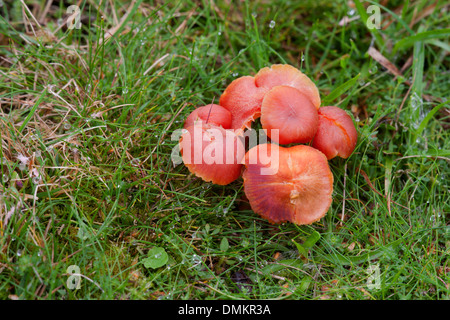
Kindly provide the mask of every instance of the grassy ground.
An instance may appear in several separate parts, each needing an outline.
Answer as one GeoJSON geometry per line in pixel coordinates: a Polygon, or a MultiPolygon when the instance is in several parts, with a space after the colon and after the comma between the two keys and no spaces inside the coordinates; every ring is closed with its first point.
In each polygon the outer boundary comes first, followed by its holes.
{"type": "Polygon", "coordinates": [[[365,10],[373,1],[184,1],[79,1],[81,28],[66,28],[69,1],[0,1],[0,170],[0,299],[448,299],[450,295],[449,159],[450,155],[449,116],[449,6],[447,1],[381,1],[381,29],[369,29],[365,22],[372,15],[365,10]],[[325,104],[339,106],[352,114],[359,132],[357,148],[350,158],[329,161],[335,180],[332,206],[324,219],[310,226],[272,225],[255,214],[243,197],[242,179],[224,187],[205,183],[171,161],[171,152],[177,142],[170,138],[175,129],[181,128],[185,116],[197,106],[217,101],[222,91],[236,76],[253,75],[262,67],[275,63],[288,63],[299,68],[316,82],[325,104]]]}

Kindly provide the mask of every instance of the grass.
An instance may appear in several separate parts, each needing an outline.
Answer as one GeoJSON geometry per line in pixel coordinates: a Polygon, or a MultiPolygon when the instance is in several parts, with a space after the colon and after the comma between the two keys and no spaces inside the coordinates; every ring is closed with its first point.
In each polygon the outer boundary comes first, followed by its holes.
{"type": "Polygon", "coordinates": [[[251,2],[199,1],[166,2],[162,1],[80,1],[81,28],[68,29],[66,23],[68,2],[58,1],[0,1],[0,8],[0,160],[0,299],[376,299],[407,299],[442,300],[450,298],[449,158],[450,154],[449,117],[449,5],[444,1],[382,1],[381,6],[381,29],[369,30],[358,14],[374,1],[356,1],[353,7],[346,1],[251,2]],[[177,142],[171,137],[194,107],[217,101],[226,86],[236,77],[255,74],[261,67],[276,63],[289,63],[299,68],[315,81],[326,104],[338,105],[352,115],[358,130],[358,144],[351,158],[329,161],[335,180],[332,206],[324,219],[310,226],[272,225],[255,214],[244,199],[241,179],[227,186],[211,185],[193,176],[182,164],[174,167],[170,155],[177,142]],[[397,76],[367,53],[372,45],[402,73],[397,76]],[[346,25],[338,24],[345,17],[351,19],[346,25]],[[73,289],[77,279],[81,280],[79,289],[73,289]]]}

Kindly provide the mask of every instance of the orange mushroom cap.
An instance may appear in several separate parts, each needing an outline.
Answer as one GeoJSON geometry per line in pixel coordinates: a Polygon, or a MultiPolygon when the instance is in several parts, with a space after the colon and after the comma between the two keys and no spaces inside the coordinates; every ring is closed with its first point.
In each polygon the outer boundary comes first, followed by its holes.
{"type": "Polygon", "coordinates": [[[294,87],[284,86],[276,86],[269,91],[265,96],[262,103],[261,112],[261,122],[263,129],[267,130],[267,135],[273,141],[281,144],[300,143],[306,143],[312,140],[318,128],[318,113],[316,108],[307,96],[294,87]],[[273,129],[278,129],[278,136],[272,135],[273,129]]]}
{"type": "Polygon", "coordinates": [[[245,169],[243,173],[244,185],[244,191],[253,210],[271,223],[281,223],[287,221],[300,225],[312,223],[322,218],[328,210],[332,202],[333,176],[325,155],[317,149],[304,145],[297,145],[289,148],[285,148],[274,144],[261,144],[254,147],[247,152],[244,159],[245,169]]]}
{"type": "Polygon", "coordinates": [[[183,162],[190,172],[201,178],[205,181],[220,185],[227,185],[240,177],[242,169],[242,160],[245,154],[245,149],[239,136],[235,134],[233,130],[229,130],[211,123],[199,122],[195,122],[195,124],[185,129],[181,136],[179,144],[183,162]]]}
{"type": "Polygon", "coordinates": [[[319,123],[317,132],[313,140],[312,146],[326,154],[328,161],[337,156],[343,158],[348,158],[352,153],[355,148],[357,141],[357,132],[355,127],[351,118],[344,110],[334,106],[320,107],[318,111],[319,117],[319,123]]]}
{"type": "Polygon", "coordinates": [[[221,126],[225,129],[231,128],[231,114],[228,110],[221,106],[217,104],[210,104],[203,106],[199,107],[192,111],[186,119],[184,125],[185,129],[193,125],[197,121],[203,121],[207,123],[211,123],[216,125],[221,126]]]}
{"type": "Polygon", "coordinates": [[[232,120],[231,129],[239,130],[243,130],[250,127],[252,122],[260,116],[261,104],[267,89],[265,88],[259,88],[256,86],[254,77],[248,76],[243,76],[231,82],[221,96],[219,102],[220,105],[229,110],[232,116],[232,120]]]}
{"type": "Polygon", "coordinates": [[[254,77],[250,76],[243,76],[233,81],[225,90],[219,100],[219,104],[230,111],[232,116],[232,123],[231,128],[237,130],[249,129],[252,122],[261,116],[261,105],[264,97],[267,92],[274,87],[283,85],[296,88],[308,97],[316,108],[320,108],[320,96],[317,88],[313,82],[304,74],[293,66],[277,64],[261,69],[254,77]]]}
{"type": "Polygon", "coordinates": [[[320,107],[321,101],[318,89],[312,80],[302,72],[293,66],[286,64],[275,64],[270,67],[262,68],[255,76],[255,82],[257,87],[261,87],[269,89],[274,88],[272,87],[283,85],[293,87],[297,89],[308,97],[317,109],[320,107]]]}

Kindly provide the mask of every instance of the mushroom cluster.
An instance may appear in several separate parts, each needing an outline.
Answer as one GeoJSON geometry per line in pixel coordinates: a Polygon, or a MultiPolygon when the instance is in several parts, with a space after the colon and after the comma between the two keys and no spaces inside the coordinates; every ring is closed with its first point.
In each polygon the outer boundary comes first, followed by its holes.
{"type": "Polygon", "coordinates": [[[327,162],[335,157],[348,158],[354,150],[357,140],[357,133],[351,117],[341,108],[334,106],[321,106],[320,94],[315,84],[303,73],[295,67],[285,64],[276,64],[262,69],[254,76],[243,76],[231,82],[220,97],[218,104],[212,104],[199,107],[190,113],[185,122],[179,145],[183,162],[190,172],[208,182],[221,185],[227,185],[242,176],[244,185],[244,191],[253,211],[272,223],[292,222],[299,225],[310,224],[323,218],[331,205],[334,178],[327,162]],[[246,150],[245,133],[258,117],[269,142],[258,144],[246,150]]]}

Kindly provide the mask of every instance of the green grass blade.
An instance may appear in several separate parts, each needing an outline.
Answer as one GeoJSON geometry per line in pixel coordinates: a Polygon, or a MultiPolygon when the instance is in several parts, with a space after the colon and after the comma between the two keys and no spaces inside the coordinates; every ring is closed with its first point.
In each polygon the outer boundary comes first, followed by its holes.
{"type": "Polygon", "coordinates": [[[358,74],[353,78],[349,80],[335,89],[328,95],[324,98],[322,102],[322,106],[325,106],[330,104],[335,101],[335,100],[341,96],[350,89],[355,86],[361,74],[358,74]]]}
{"type": "Polygon", "coordinates": [[[418,128],[416,132],[417,135],[421,135],[424,130],[427,126],[429,122],[433,117],[436,113],[438,111],[444,106],[448,106],[448,102],[444,102],[434,107],[425,117],[422,121],[418,128]]]}
{"type": "Polygon", "coordinates": [[[322,259],[333,263],[337,265],[356,265],[373,260],[379,258],[384,255],[388,252],[391,252],[401,244],[401,242],[405,239],[401,238],[394,241],[388,245],[374,250],[370,252],[367,252],[358,256],[352,256],[344,255],[336,251],[331,254],[323,255],[322,259]]]}
{"type": "Polygon", "coordinates": [[[419,33],[402,39],[397,42],[394,47],[393,51],[396,52],[400,49],[404,49],[408,48],[412,46],[416,43],[421,41],[438,39],[443,38],[449,37],[450,35],[450,28],[446,29],[434,30],[432,30],[419,33]]]}
{"type": "Polygon", "coordinates": [[[298,243],[292,239],[292,241],[296,246],[299,252],[302,256],[307,257],[309,249],[310,249],[320,240],[321,236],[315,229],[312,233],[302,244],[298,243]]]}
{"type": "Polygon", "coordinates": [[[43,92],[33,106],[29,112],[27,116],[24,120],[22,124],[19,129],[19,132],[22,132],[23,130],[27,125],[33,116],[37,108],[42,101],[46,95],[47,91],[47,88],[45,88],[43,92]]]}

